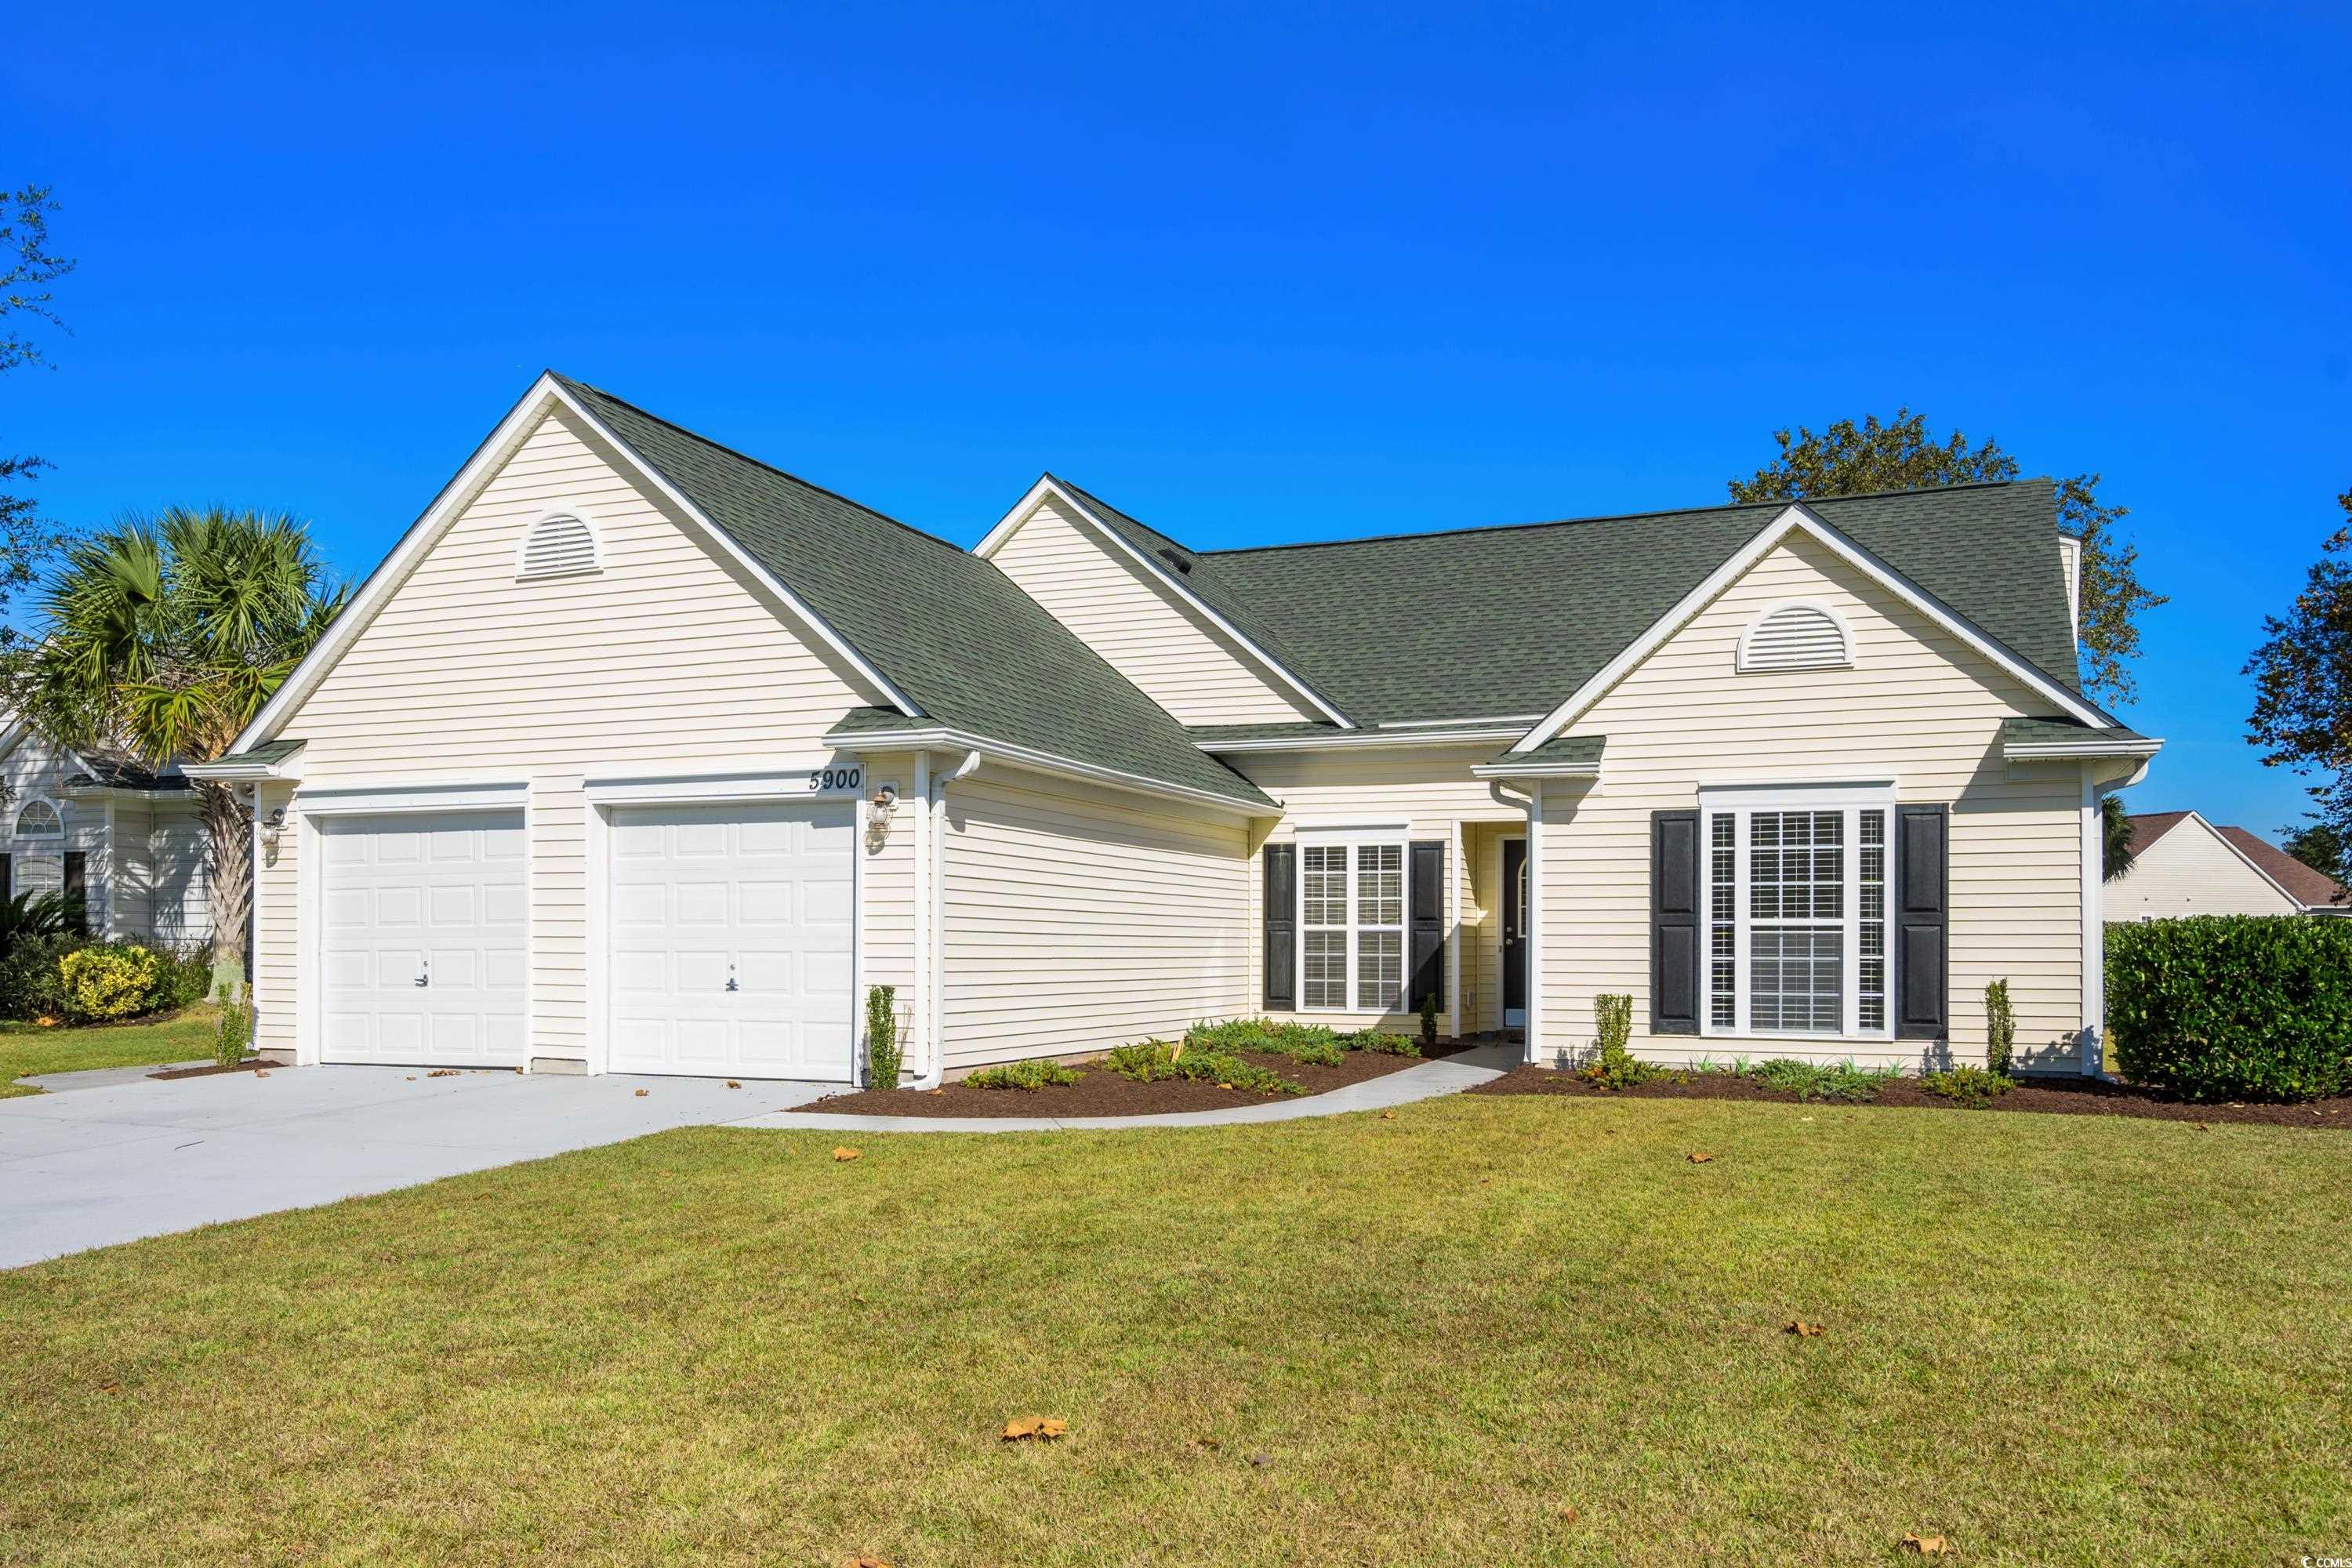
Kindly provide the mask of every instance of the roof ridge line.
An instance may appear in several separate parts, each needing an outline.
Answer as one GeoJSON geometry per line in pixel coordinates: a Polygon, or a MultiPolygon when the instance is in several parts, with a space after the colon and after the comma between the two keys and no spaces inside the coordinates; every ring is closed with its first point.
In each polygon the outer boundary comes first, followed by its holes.
{"type": "Polygon", "coordinates": [[[698,444],[750,464],[803,489],[839,502],[928,542],[961,554],[972,553],[950,541],[895,518],[843,493],[817,484],[767,461],[720,442],[646,409],[602,388],[556,372],[551,372],[565,382],[590,392],[698,444]]]}
{"type": "Polygon", "coordinates": [[[1939,495],[1958,490],[1996,489],[2051,480],[2044,475],[2026,479],[1969,482],[1952,485],[1888,489],[1829,496],[1802,496],[1782,500],[1673,508],[1632,512],[1393,532],[1317,541],[1302,541],[1194,552],[1198,555],[1218,557],[1411,540],[1443,538],[1473,533],[1517,531],[1735,511],[1921,495],[1939,495]]]}

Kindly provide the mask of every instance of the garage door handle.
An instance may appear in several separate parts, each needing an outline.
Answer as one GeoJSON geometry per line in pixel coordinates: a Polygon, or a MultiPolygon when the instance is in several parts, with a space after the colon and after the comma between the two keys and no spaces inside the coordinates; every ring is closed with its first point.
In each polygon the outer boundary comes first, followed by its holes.
{"type": "Polygon", "coordinates": [[[735,973],[735,965],[731,961],[729,966],[729,974],[725,987],[726,991],[731,993],[738,991],[738,984],[735,973]]]}
{"type": "Polygon", "coordinates": [[[429,985],[429,970],[421,968],[414,982],[416,986],[422,988],[429,985]]]}

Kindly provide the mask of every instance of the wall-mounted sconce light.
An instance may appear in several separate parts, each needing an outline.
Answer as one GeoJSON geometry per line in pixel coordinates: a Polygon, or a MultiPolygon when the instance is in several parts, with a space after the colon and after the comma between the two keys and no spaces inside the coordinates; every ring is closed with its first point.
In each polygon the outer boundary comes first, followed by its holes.
{"type": "Polygon", "coordinates": [[[278,845],[285,820],[286,812],[282,805],[272,809],[261,822],[261,839],[265,847],[274,848],[278,845]]]}

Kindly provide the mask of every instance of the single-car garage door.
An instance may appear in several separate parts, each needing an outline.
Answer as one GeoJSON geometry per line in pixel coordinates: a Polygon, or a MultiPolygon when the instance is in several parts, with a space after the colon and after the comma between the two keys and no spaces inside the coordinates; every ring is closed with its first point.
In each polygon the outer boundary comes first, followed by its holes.
{"type": "Polygon", "coordinates": [[[526,1058],[524,815],[513,810],[322,818],[324,893],[322,1058],[327,1061],[465,1066],[522,1066],[526,1058]]]}
{"type": "Polygon", "coordinates": [[[744,805],[614,807],[611,820],[609,1067],[612,1071],[786,1078],[842,1081],[854,1079],[856,1006],[853,983],[855,804],[834,802],[744,805]]]}

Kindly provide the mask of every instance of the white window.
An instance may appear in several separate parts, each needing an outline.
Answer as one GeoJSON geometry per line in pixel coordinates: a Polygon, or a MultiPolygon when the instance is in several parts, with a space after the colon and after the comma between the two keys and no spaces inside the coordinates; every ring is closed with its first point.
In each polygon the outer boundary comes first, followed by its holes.
{"type": "Polygon", "coordinates": [[[1301,847],[1300,909],[1300,999],[1306,1010],[1394,1012],[1402,1006],[1405,977],[1405,847],[1402,840],[1350,843],[1304,843],[1301,847]]]}
{"type": "Polygon", "coordinates": [[[602,567],[598,542],[593,524],[580,514],[561,510],[541,517],[526,531],[519,553],[518,578],[523,580],[596,572],[602,567]]]}
{"type": "Polygon", "coordinates": [[[1738,645],[1736,666],[1740,671],[1796,670],[1848,667],[1853,663],[1851,637],[1843,620],[1831,606],[1811,601],[1792,601],[1768,607],[1747,626],[1738,645]]]}
{"type": "Polygon", "coordinates": [[[1885,1038],[1889,1036],[1888,871],[1892,801],[1881,787],[1801,786],[1782,791],[1714,791],[1701,796],[1706,819],[1705,907],[1707,916],[1706,1034],[1885,1038]]]}
{"type": "Polygon", "coordinates": [[[62,837],[64,833],[61,814],[54,804],[45,799],[36,798],[27,801],[17,813],[14,830],[16,837],[22,838],[54,839],[62,837]]]}

